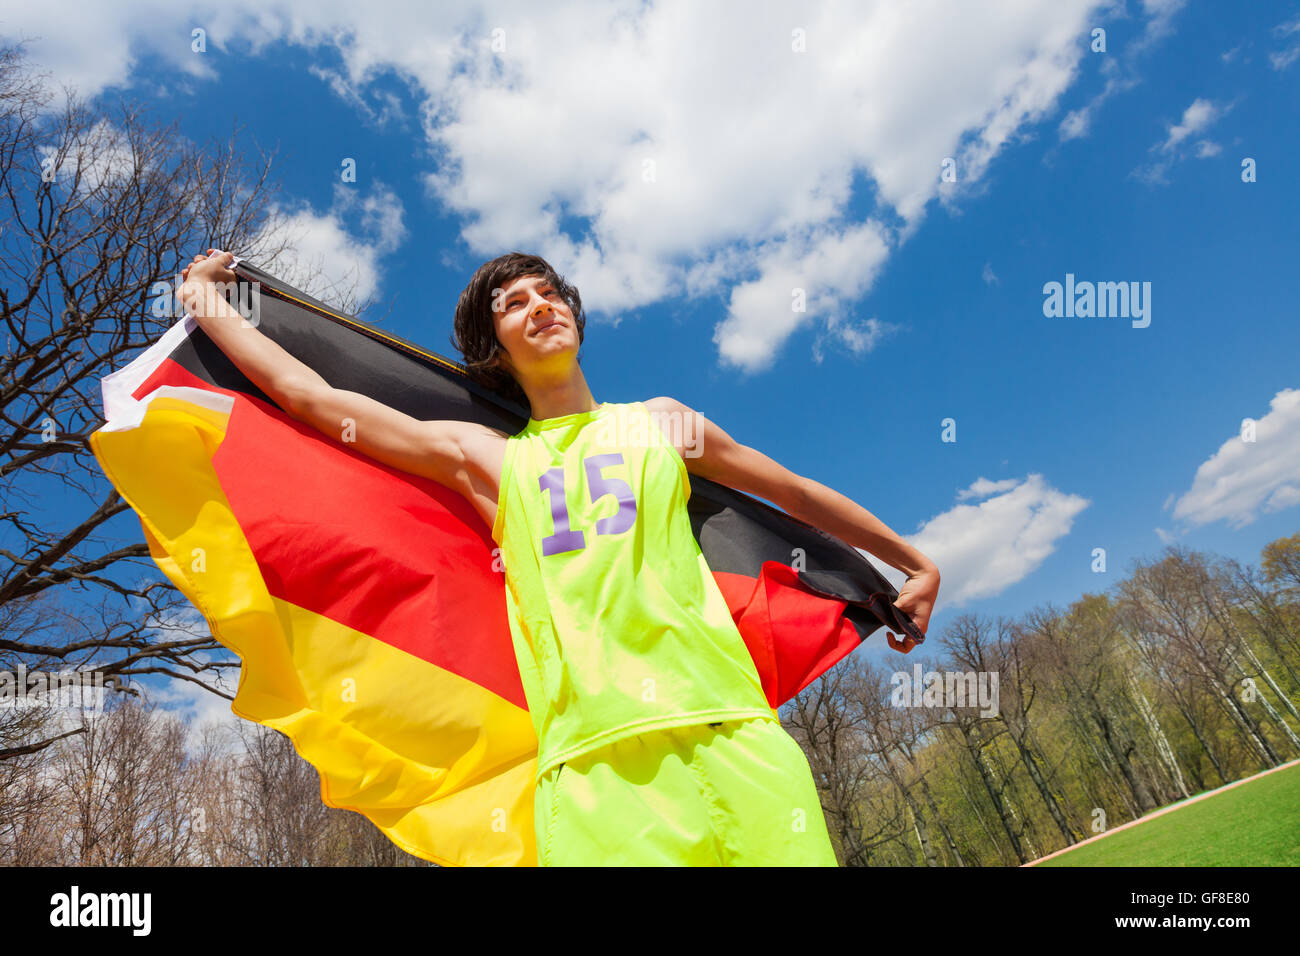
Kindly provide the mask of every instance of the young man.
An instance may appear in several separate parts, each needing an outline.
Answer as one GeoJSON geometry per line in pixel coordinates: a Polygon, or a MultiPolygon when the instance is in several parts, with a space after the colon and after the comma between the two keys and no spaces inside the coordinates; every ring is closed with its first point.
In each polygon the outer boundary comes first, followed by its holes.
{"type": "Polygon", "coordinates": [[[808,760],[768,706],[756,668],[694,538],[686,508],[690,472],[767,499],[789,513],[875,555],[909,575],[896,602],[925,633],[940,580],[935,564],[852,501],[737,442],[706,418],[669,397],[615,404],[595,402],[576,358],[586,327],[579,294],[539,257],[511,253],[481,265],[458,300],[453,340],[474,377],[519,399],[531,411],[527,425],[514,435],[473,423],[417,420],[359,394],[337,389],[245,322],[212,291],[212,283],[234,281],[228,253],[194,257],[181,292],[186,309],[246,376],[295,418],[337,438],[346,418],[353,422],[356,449],[388,465],[436,480],[464,494],[502,548],[509,622],[526,698],[539,741],[535,811],[539,864],[836,865],[808,760]]]}

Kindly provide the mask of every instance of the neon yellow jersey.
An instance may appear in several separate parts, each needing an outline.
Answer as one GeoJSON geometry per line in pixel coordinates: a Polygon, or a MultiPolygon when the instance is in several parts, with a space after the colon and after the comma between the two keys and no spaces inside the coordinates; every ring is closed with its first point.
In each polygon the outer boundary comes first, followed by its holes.
{"type": "Polygon", "coordinates": [[[531,418],[525,428],[508,439],[492,536],[499,546],[505,573],[507,611],[522,683],[539,742],[537,780],[552,766],[631,735],[674,726],[758,717],[776,718],[765,697],[757,670],[694,536],[686,506],[691,489],[685,463],[642,402],[600,405],[597,409],[539,421],[531,418]]]}

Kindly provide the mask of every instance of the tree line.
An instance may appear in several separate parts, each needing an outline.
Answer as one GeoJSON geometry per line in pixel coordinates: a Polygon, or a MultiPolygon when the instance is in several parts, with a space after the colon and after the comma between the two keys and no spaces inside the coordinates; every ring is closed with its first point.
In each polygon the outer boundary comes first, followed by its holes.
{"type": "Polygon", "coordinates": [[[1016,620],[963,615],[934,636],[940,653],[921,662],[925,673],[997,675],[998,707],[992,716],[963,699],[941,698],[939,707],[898,700],[899,677],[855,654],[802,692],[789,706],[788,727],[804,747],[822,791],[824,809],[843,865],[1015,866],[1079,842],[1166,805],[1300,757],[1300,538],[1299,534],[1269,543],[1258,567],[1181,547],[1168,547],[1156,560],[1136,561],[1128,576],[1102,594],[1086,594],[1066,609],[1037,608],[1016,620]]]}

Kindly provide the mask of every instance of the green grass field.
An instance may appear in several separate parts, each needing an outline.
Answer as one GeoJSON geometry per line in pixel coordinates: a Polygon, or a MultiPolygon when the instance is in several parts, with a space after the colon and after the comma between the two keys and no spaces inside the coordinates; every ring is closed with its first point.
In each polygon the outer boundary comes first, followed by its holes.
{"type": "Polygon", "coordinates": [[[1293,766],[1178,809],[1036,865],[1040,866],[1097,867],[1154,866],[1300,866],[1300,766],[1293,766]]]}

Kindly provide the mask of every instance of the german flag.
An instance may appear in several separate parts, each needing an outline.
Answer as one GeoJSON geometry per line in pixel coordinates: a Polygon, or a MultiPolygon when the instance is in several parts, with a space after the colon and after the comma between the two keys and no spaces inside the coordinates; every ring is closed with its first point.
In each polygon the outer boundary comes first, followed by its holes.
{"type": "MultiPolygon", "coordinates": [[[[190,317],[182,318],[132,363],[101,380],[106,423],[90,437],[91,448],[109,479],[138,515],[153,559],[207,620],[213,636],[243,662],[233,713],[285,733],[320,774],[324,804],[362,813],[405,851],[442,865],[535,865],[532,782],[538,753],[506,619],[503,572],[490,531],[459,493],[442,484],[388,467],[288,416],[237,369],[190,317]]],[[[749,649],[775,710],[882,627],[923,640],[912,621],[892,605],[897,592],[856,549],[753,498],[692,474],[689,507],[694,533],[749,649]]],[[[527,411],[471,381],[463,366],[329,307],[241,260],[236,306],[264,333],[339,388],[357,391],[423,420],[452,419],[480,422],[514,434],[527,423],[527,411]]]]}

